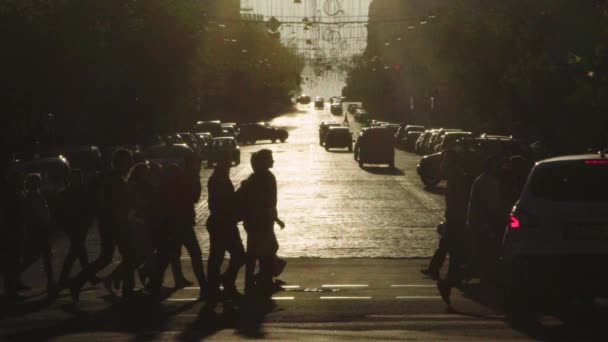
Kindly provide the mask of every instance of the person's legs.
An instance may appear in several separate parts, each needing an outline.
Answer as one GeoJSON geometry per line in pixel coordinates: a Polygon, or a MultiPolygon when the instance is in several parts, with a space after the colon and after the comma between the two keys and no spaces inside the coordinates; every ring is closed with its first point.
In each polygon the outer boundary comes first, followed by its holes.
{"type": "Polygon", "coordinates": [[[192,268],[195,275],[197,279],[200,289],[200,295],[202,298],[207,287],[207,281],[205,275],[204,269],[202,252],[199,245],[194,229],[191,225],[185,226],[177,229],[182,229],[182,242],[189,254],[191,259],[192,268]]]}
{"type": "Polygon", "coordinates": [[[44,234],[41,238],[42,238],[42,254],[44,270],[47,280],[47,292],[52,295],[56,290],[56,284],[54,278],[54,274],[52,264],[52,249],[50,236],[48,234],[44,234]]]}
{"type": "Polygon", "coordinates": [[[225,238],[226,249],[230,255],[230,259],[228,267],[223,276],[222,283],[226,292],[236,293],[237,289],[236,288],[235,282],[239,271],[245,262],[245,250],[237,228],[235,227],[227,231],[229,232],[225,238]]]}
{"type": "Polygon", "coordinates": [[[257,257],[254,256],[247,253],[246,258],[245,283],[245,294],[251,294],[255,289],[255,270],[257,261],[257,257]]]}
{"type": "Polygon", "coordinates": [[[260,258],[260,270],[257,281],[259,282],[256,285],[258,290],[261,295],[269,297],[272,295],[273,287],[273,281],[272,272],[274,264],[274,256],[265,256],[260,258]]]}
{"type": "Polygon", "coordinates": [[[439,239],[439,244],[429,264],[428,271],[429,274],[434,277],[439,278],[439,274],[447,256],[448,248],[447,250],[447,245],[444,238],[439,239]]]}
{"type": "Polygon", "coordinates": [[[100,225],[100,229],[101,249],[99,257],[80,272],[73,281],[71,285],[72,298],[77,301],[79,293],[81,289],[87,281],[93,280],[98,272],[109,265],[112,261],[116,245],[116,240],[112,232],[110,227],[100,225]]]}
{"type": "Polygon", "coordinates": [[[208,282],[210,294],[213,297],[219,295],[220,277],[220,273],[221,265],[224,259],[226,250],[224,242],[220,232],[213,232],[209,231],[210,241],[210,251],[208,263],[208,282]]]}

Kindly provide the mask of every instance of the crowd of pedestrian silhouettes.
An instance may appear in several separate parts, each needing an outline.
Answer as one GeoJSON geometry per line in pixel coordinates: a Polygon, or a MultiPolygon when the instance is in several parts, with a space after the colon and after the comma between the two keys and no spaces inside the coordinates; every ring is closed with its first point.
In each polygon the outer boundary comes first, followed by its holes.
{"type": "Polygon", "coordinates": [[[275,222],[283,229],[284,224],[277,215],[277,184],[271,169],[274,163],[272,151],[264,149],[252,154],[251,161],[253,172],[236,191],[230,177],[231,160],[229,155],[220,157],[207,185],[209,213],[206,223],[210,244],[206,277],[203,264],[203,254],[195,230],[196,218],[195,205],[201,196],[202,188],[200,177],[201,160],[194,155],[187,157],[182,166],[141,163],[133,165],[132,154],[126,149],[118,149],[113,153],[111,167],[94,177],[85,179],[79,170],[73,170],[67,187],[60,195],[52,211],[41,189],[42,177],[37,174],[18,175],[4,169],[2,180],[1,274],[4,279],[4,298],[16,302],[23,299],[19,292],[29,289],[22,281],[22,273],[42,258],[46,280],[47,295],[53,299],[61,290],[69,290],[74,301],[78,302],[81,291],[86,284],[102,284],[115,296],[120,289],[122,299],[127,301],[135,295],[135,277],[139,278],[146,294],[154,300],[162,300],[164,296],[163,285],[167,268],[171,268],[175,289],[193,285],[183,274],[181,263],[182,246],[188,252],[200,291],[199,298],[204,299],[213,307],[218,301],[242,298],[235,284],[240,269],[245,265],[245,296],[269,298],[276,289],[274,278],[283,271],[286,262],[277,257],[278,244],[274,231],[275,222]],[[69,247],[57,281],[53,270],[52,241],[58,229],[65,231],[69,242],[69,247]],[[98,229],[100,253],[95,260],[88,260],[87,238],[93,225],[98,229]],[[120,254],[120,261],[107,276],[100,278],[100,272],[111,265],[116,251],[120,254]],[[237,224],[242,220],[247,236],[246,249],[243,245],[237,224]],[[226,252],[231,255],[226,272],[220,273],[226,252]],[[72,268],[77,260],[81,270],[72,278],[72,268]],[[259,264],[259,273],[254,272],[259,264]]]}
{"type": "Polygon", "coordinates": [[[421,271],[437,280],[437,287],[448,308],[452,310],[450,295],[453,287],[459,287],[467,280],[478,277],[485,288],[498,285],[498,268],[503,235],[509,222],[510,212],[521,193],[534,162],[530,155],[516,145],[511,145],[507,151],[489,156],[484,160],[480,160],[477,154],[455,148],[447,151],[441,169],[447,181],[445,219],[437,228],[440,236],[439,245],[434,254],[427,269],[421,271]],[[442,279],[440,271],[448,254],[449,260],[447,274],[442,279]]]}

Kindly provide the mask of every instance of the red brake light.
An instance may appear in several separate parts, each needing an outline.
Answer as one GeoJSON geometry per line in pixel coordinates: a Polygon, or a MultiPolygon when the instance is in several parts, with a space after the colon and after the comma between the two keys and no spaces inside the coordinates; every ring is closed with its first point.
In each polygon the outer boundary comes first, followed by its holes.
{"type": "Polygon", "coordinates": [[[521,227],[520,221],[519,218],[514,215],[511,215],[510,218],[510,223],[509,225],[510,229],[520,229],[521,227]]]}
{"type": "Polygon", "coordinates": [[[608,165],[608,160],[600,159],[602,160],[586,160],[585,163],[587,165],[608,165]]]}

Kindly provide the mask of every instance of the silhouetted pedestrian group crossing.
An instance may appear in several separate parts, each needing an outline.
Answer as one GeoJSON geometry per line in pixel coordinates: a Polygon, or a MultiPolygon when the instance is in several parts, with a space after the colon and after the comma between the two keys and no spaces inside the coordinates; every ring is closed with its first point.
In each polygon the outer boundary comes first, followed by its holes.
{"type": "Polygon", "coordinates": [[[224,299],[230,300],[241,297],[235,284],[239,270],[246,265],[244,294],[269,299],[275,289],[274,278],[282,272],[286,262],[276,256],[279,247],[274,231],[275,222],[283,229],[285,224],[277,217],[277,186],[275,177],[270,170],[274,163],[272,151],[264,149],[252,154],[251,161],[253,172],[236,191],[230,178],[231,156],[220,157],[207,185],[209,213],[206,224],[210,239],[207,275],[204,270],[202,253],[195,229],[195,205],[201,196],[202,188],[200,177],[201,160],[193,155],[184,160],[183,166],[142,163],[133,165],[131,153],[123,148],[114,151],[111,168],[86,181],[78,170],[73,170],[67,187],[50,206],[50,200],[41,193],[41,177],[37,174],[27,174],[22,181],[18,175],[8,173],[3,177],[2,230],[2,271],[6,299],[16,302],[23,298],[19,293],[28,287],[21,282],[21,274],[42,257],[46,279],[47,295],[54,298],[61,290],[68,289],[74,301],[78,302],[81,291],[86,284],[102,283],[113,295],[117,289],[126,302],[136,294],[134,290],[137,276],[149,298],[161,301],[164,297],[163,285],[167,268],[171,267],[175,289],[193,285],[183,274],[180,260],[183,246],[189,255],[195,277],[200,289],[199,297],[212,306],[224,299]],[[57,281],[52,264],[52,243],[56,228],[62,229],[68,237],[69,248],[57,281]],[[100,251],[96,260],[89,261],[86,241],[91,226],[96,226],[99,233],[100,251]],[[106,276],[100,279],[98,274],[112,263],[116,250],[120,256],[120,263],[106,276]],[[244,247],[237,225],[241,220],[247,233],[247,241],[244,247]],[[228,266],[222,275],[221,268],[226,252],[230,254],[228,266]],[[77,260],[81,270],[72,278],[72,268],[77,260]]]}

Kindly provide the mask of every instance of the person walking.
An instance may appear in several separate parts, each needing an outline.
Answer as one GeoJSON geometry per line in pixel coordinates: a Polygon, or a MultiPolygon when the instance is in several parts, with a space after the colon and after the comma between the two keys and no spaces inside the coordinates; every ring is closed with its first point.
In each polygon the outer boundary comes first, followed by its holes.
{"type": "Polygon", "coordinates": [[[112,169],[101,177],[99,193],[98,224],[101,243],[101,249],[99,257],[77,275],[70,286],[70,292],[73,300],[78,303],[80,292],[85,283],[89,281],[94,281],[96,274],[111,263],[119,238],[120,231],[127,230],[129,209],[127,178],[131,169],[132,163],[132,156],[129,150],[119,149],[113,153],[112,164],[112,169]]]}
{"type": "Polygon", "coordinates": [[[64,260],[59,279],[59,288],[62,289],[68,286],[68,279],[75,260],[79,260],[82,270],[88,266],[88,255],[86,247],[86,239],[90,227],[94,219],[95,211],[95,205],[94,200],[83,182],[83,178],[79,169],[73,169],[70,178],[70,182],[67,189],[61,195],[61,202],[58,216],[59,224],[64,230],[69,240],[69,247],[68,252],[64,260]]]}
{"type": "Polygon", "coordinates": [[[471,168],[471,163],[466,152],[457,150],[448,150],[442,166],[442,172],[446,175],[447,181],[447,189],[445,197],[446,205],[445,215],[446,221],[446,226],[444,236],[449,257],[448,271],[445,279],[439,279],[437,286],[441,296],[451,311],[451,302],[450,297],[452,288],[459,285],[464,277],[464,268],[466,265],[467,255],[466,248],[467,237],[466,226],[466,216],[471,187],[474,177],[471,168]]]}
{"type": "Polygon", "coordinates": [[[272,294],[274,266],[278,249],[278,243],[274,231],[275,222],[284,228],[284,223],[278,218],[277,209],[277,189],[276,178],[270,170],[274,164],[272,151],[264,149],[252,154],[251,163],[254,173],[246,180],[242,184],[238,192],[239,201],[242,208],[243,221],[247,236],[245,291],[246,295],[256,292],[264,297],[268,297],[272,294]],[[255,266],[258,262],[260,270],[256,280],[254,278],[255,266]]]}
{"type": "Polygon", "coordinates": [[[202,253],[194,227],[196,216],[194,205],[199,200],[202,189],[200,182],[200,160],[193,155],[185,160],[184,171],[172,164],[166,168],[166,181],[162,191],[164,197],[166,213],[166,224],[174,228],[167,232],[166,242],[158,254],[158,267],[151,286],[152,296],[159,297],[165,271],[168,265],[176,259],[179,255],[182,245],[186,247],[192,263],[192,269],[197,279],[200,288],[199,299],[205,299],[207,292],[207,281],[204,270],[202,253]]]}
{"type": "Polygon", "coordinates": [[[235,190],[230,177],[231,157],[227,154],[223,154],[218,159],[213,173],[208,181],[208,204],[210,215],[207,221],[207,228],[210,238],[210,253],[208,263],[208,275],[210,295],[210,301],[215,302],[219,301],[220,287],[220,279],[224,289],[224,294],[231,299],[239,295],[235,283],[239,270],[245,261],[245,250],[237,227],[236,200],[235,190]],[[220,268],[227,251],[230,255],[230,260],[227,269],[224,274],[220,277],[220,268]]]}
{"type": "Polygon", "coordinates": [[[22,262],[21,272],[24,271],[42,256],[44,270],[47,280],[47,295],[52,296],[56,294],[57,287],[54,278],[52,263],[51,232],[50,231],[50,213],[47,202],[40,190],[42,180],[40,174],[30,174],[26,176],[23,196],[22,213],[25,225],[26,247],[22,262]]]}

